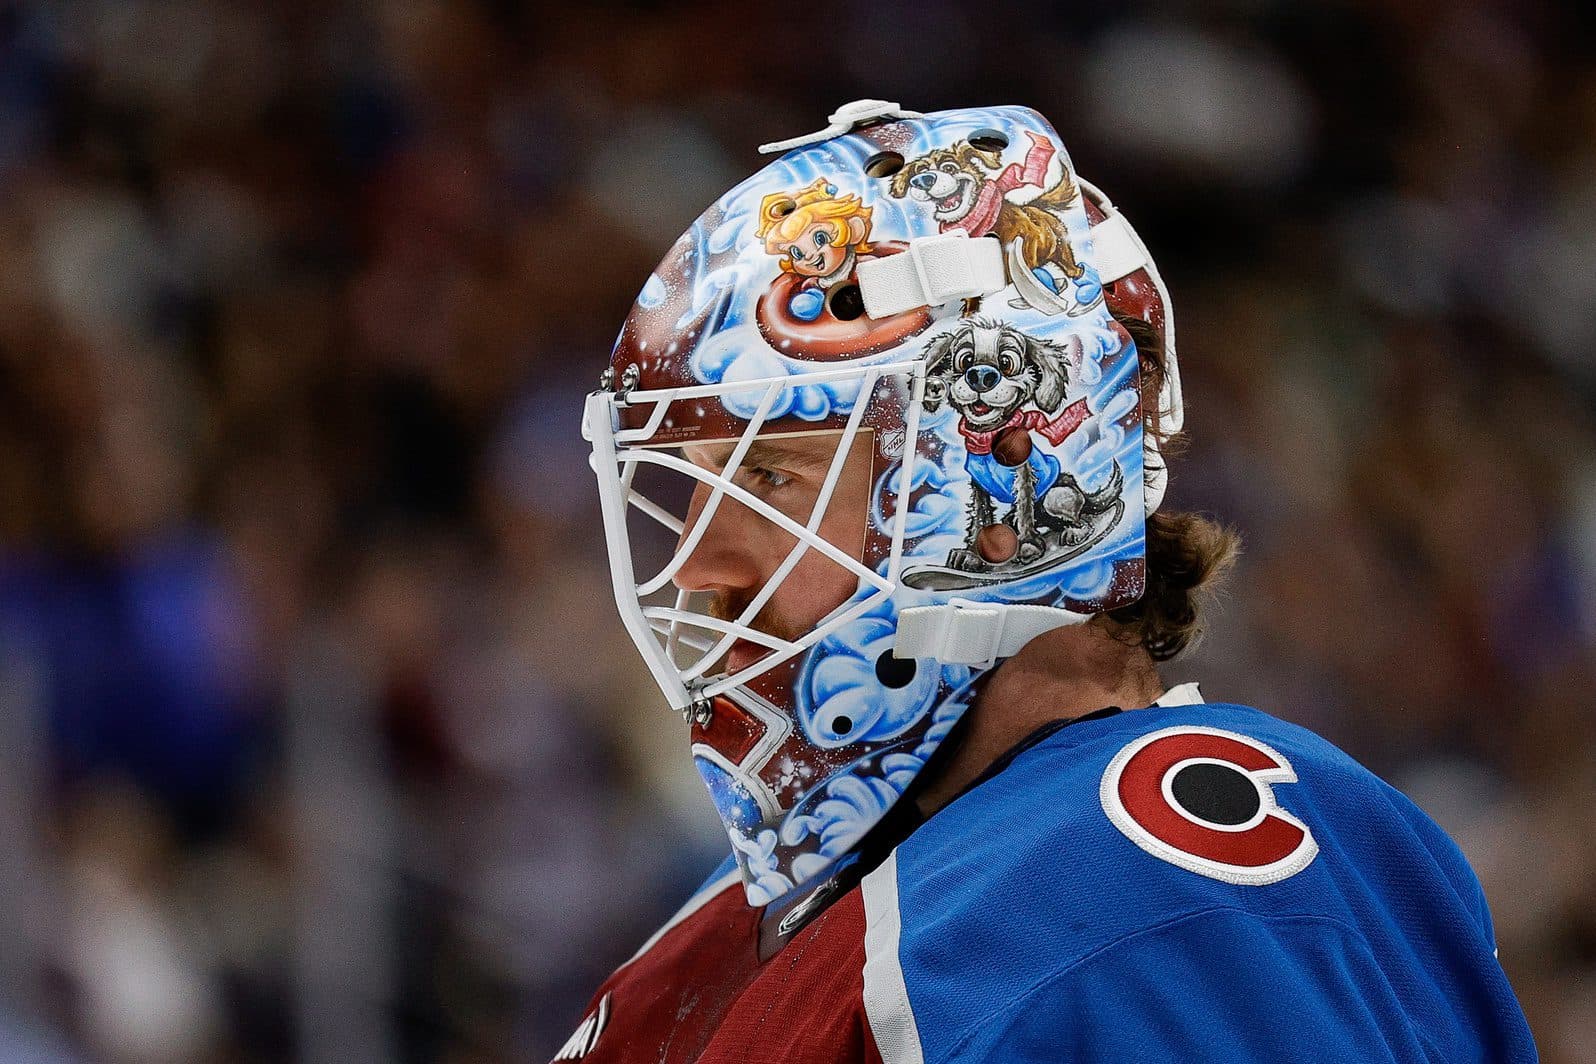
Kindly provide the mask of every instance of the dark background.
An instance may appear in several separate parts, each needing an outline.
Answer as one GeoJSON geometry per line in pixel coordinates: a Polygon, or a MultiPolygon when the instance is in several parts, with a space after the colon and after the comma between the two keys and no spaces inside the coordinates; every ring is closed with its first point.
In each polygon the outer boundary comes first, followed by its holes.
{"type": "Polygon", "coordinates": [[[1551,1064],[1596,1060],[1596,423],[1596,72],[1588,5],[1535,2],[917,3],[540,6],[451,0],[241,3],[39,1],[0,4],[0,1058],[7,1062],[544,1061],[576,1024],[590,991],[717,861],[724,846],[671,715],[615,623],[577,416],[632,298],[670,242],[712,198],[761,164],[754,145],[818,128],[838,103],[874,95],[920,110],[1024,102],[1052,118],[1081,172],[1111,193],[1156,253],[1176,299],[1192,444],[1175,470],[1170,504],[1213,511],[1240,528],[1248,548],[1207,643],[1165,673],[1316,728],[1412,795],[1456,836],[1487,886],[1505,963],[1551,1064]]]}

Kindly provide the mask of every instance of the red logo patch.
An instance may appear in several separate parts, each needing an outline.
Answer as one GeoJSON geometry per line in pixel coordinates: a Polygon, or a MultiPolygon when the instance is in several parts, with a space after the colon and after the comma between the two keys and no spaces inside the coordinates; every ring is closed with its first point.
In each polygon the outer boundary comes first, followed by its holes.
{"type": "Polygon", "coordinates": [[[1104,772],[1099,796],[1110,821],[1137,846],[1160,859],[1214,879],[1237,884],[1260,885],[1281,881],[1309,866],[1319,849],[1307,826],[1277,806],[1271,785],[1298,780],[1289,762],[1274,749],[1254,739],[1220,729],[1178,725],[1140,737],[1120,750],[1104,772]]]}

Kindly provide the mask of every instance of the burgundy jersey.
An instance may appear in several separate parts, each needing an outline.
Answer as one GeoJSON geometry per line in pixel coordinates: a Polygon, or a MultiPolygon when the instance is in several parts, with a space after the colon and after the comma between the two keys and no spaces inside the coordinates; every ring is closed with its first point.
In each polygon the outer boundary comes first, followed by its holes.
{"type": "Polygon", "coordinates": [[[659,1064],[996,1064],[1127,1064],[1138,1061],[1223,1061],[1227,1064],[1376,1060],[1416,1064],[1528,1064],[1537,1058],[1530,1033],[1499,962],[1483,890],[1454,843],[1416,806],[1321,738],[1249,707],[1187,702],[1174,691],[1153,708],[1105,711],[1041,729],[925,822],[883,819],[881,843],[865,838],[858,861],[781,912],[750,907],[735,871],[712,880],[632,959],[607,980],[557,1060],[659,1064]]]}
{"type": "MultiPolygon", "coordinates": [[[[661,1064],[746,1064],[750,1061],[780,1061],[792,1064],[834,1064],[883,1061],[866,1007],[868,963],[874,944],[897,937],[871,931],[866,892],[874,899],[884,887],[879,876],[867,876],[798,930],[772,958],[760,959],[782,938],[779,923],[748,905],[738,873],[733,869],[704,887],[642,950],[601,985],[586,1018],[554,1059],[661,1064]]],[[[790,924],[802,921],[806,904],[800,902],[788,915],[790,924]]],[[[884,999],[877,1018],[891,1023],[892,1004],[884,999]]]]}

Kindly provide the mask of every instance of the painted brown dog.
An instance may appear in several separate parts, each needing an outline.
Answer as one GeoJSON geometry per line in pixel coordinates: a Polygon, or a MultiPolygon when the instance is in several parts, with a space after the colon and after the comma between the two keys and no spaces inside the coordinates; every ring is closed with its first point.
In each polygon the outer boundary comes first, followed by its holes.
{"type": "Polygon", "coordinates": [[[1006,248],[1018,237],[1024,262],[1033,269],[1052,262],[1071,279],[1081,277],[1084,268],[1076,261],[1060,213],[1076,202],[1080,192],[1066,170],[1061,180],[1023,205],[1009,201],[1007,193],[1028,184],[1037,184],[1055,150],[1044,138],[1028,133],[1032,141],[1025,163],[1001,167],[1001,152],[960,141],[948,148],[940,148],[907,162],[893,177],[888,191],[896,198],[910,197],[933,204],[933,215],[944,233],[961,228],[973,237],[995,235],[1006,248]]]}

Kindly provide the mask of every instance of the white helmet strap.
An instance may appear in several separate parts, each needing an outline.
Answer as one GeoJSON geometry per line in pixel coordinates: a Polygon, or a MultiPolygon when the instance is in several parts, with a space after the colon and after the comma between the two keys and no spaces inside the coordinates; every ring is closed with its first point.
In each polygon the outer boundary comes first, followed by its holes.
{"type": "Polygon", "coordinates": [[[862,260],[857,267],[858,286],[868,317],[881,319],[912,309],[941,306],[954,300],[984,296],[1002,290],[1008,283],[1000,242],[994,237],[972,238],[962,230],[943,234],[912,238],[903,253],[862,260]]]}
{"type": "Polygon", "coordinates": [[[1012,656],[1033,639],[1048,631],[1089,620],[1091,616],[1049,606],[973,602],[957,598],[945,604],[906,608],[900,611],[893,655],[898,658],[932,658],[941,663],[987,668],[998,660],[1012,656]]]}
{"type": "Polygon", "coordinates": [[[821,130],[789,139],[761,144],[758,150],[763,154],[779,153],[832,139],[846,134],[863,125],[892,120],[923,117],[922,112],[903,110],[898,102],[870,99],[863,99],[844,104],[828,116],[828,126],[821,130]]]}
{"type": "Polygon", "coordinates": [[[1089,181],[1077,175],[1076,180],[1106,217],[1092,227],[1093,262],[1102,284],[1107,285],[1141,269],[1145,269],[1161,299],[1164,311],[1162,330],[1164,365],[1164,379],[1159,400],[1162,430],[1172,435],[1183,428],[1184,413],[1176,350],[1176,338],[1173,306],[1162,278],[1144,243],[1129,222],[1102,191],[1089,181]]]}

